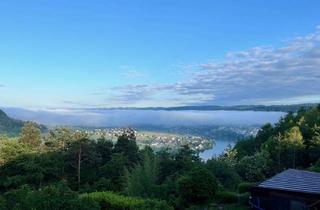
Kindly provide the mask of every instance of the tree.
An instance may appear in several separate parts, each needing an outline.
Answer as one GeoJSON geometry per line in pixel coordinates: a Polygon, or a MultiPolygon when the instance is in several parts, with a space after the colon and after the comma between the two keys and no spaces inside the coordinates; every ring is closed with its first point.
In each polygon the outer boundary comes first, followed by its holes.
{"type": "Polygon", "coordinates": [[[73,132],[68,128],[63,127],[59,128],[56,128],[52,130],[51,129],[45,139],[45,144],[47,148],[51,151],[62,150],[62,151],[66,150],[68,145],[75,139],[73,132]]]}
{"type": "Polygon", "coordinates": [[[193,204],[202,204],[206,202],[215,195],[216,192],[218,187],[218,183],[216,179],[209,170],[206,169],[202,167],[198,167],[193,169],[185,175],[178,179],[178,191],[183,201],[193,204]]]}
{"type": "Polygon", "coordinates": [[[285,143],[287,143],[292,149],[292,154],[293,158],[292,159],[292,167],[295,168],[296,166],[296,153],[297,149],[299,149],[303,148],[303,137],[300,130],[298,126],[295,126],[290,129],[290,130],[285,133],[285,143]]]}
{"type": "Polygon", "coordinates": [[[236,170],[235,165],[232,164],[232,162],[219,158],[215,158],[208,160],[206,163],[206,167],[217,179],[222,185],[223,187],[234,190],[240,182],[241,179],[236,170]]]}
{"type": "Polygon", "coordinates": [[[141,165],[139,164],[133,169],[129,176],[127,184],[127,192],[130,196],[149,197],[154,197],[156,192],[155,193],[155,188],[157,180],[158,170],[158,165],[157,160],[152,150],[147,150],[144,152],[144,156],[143,161],[141,165]]]}
{"type": "Polygon", "coordinates": [[[270,159],[269,154],[263,151],[259,152],[252,156],[246,156],[242,158],[236,166],[236,168],[239,174],[245,181],[252,182],[258,182],[264,180],[267,176],[268,178],[268,173],[270,170],[270,159]]]}
{"type": "Polygon", "coordinates": [[[61,156],[57,153],[47,153],[41,154],[32,153],[28,154],[21,154],[14,159],[11,160],[1,167],[1,178],[6,181],[0,183],[8,189],[9,189],[25,184],[27,184],[36,188],[41,188],[43,185],[56,182],[61,179],[61,165],[63,164],[63,160],[61,156]]]}
{"type": "Polygon", "coordinates": [[[12,161],[20,156],[31,152],[31,149],[27,145],[19,143],[18,140],[14,139],[2,139],[0,143],[0,166],[2,166],[10,161],[12,161]]]}
{"type": "Polygon", "coordinates": [[[176,171],[181,173],[189,170],[200,163],[200,159],[196,152],[191,149],[190,148],[188,145],[184,145],[183,147],[179,149],[178,153],[174,157],[176,165],[176,171]]]}
{"type": "Polygon", "coordinates": [[[122,153],[126,159],[126,167],[129,168],[135,167],[134,166],[137,162],[138,164],[139,158],[138,147],[136,143],[136,138],[135,133],[133,130],[129,129],[127,129],[119,136],[117,142],[114,147],[113,152],[116,153],[122,153]]]}
{"type": "Polygon", "coordinates": [[[98,169],[100,162],[101,164],[101,159],[100,155],[96,152],[95,143],[94,141],[90,140],[87,138],[83,138],[72,142],[69,146],[69,147],[67,155],[67,161],[69,164],[70,169],[71,167],[71,174],[73,174],[73,171],[76,170],[76,177],[77,189],[80,189],[81,184],[83,179],[85,183],[91,182],[89,181],[94,181],[97,175],[97,167],[98,169]]]}
{"type": "Polygon", "coordinates": [[[41,142],[41,132],[36,123],[31,122],[27,122],[22,129],[19,139],[19,143],[20,142],[29,146],[33,148],[37,148],[40,146],[41,142]]]}
{"type": "Polygon", "coordinates": [[[0,144],[5,141],[9,140],[8,136],[4,134],[0,134],[0,144]]]}
{"type": "Polygon", "coordinates": [[[112,141],[108,140],[107,140],[103,137],[101,138],[99,138],[96,143],[96,149],[98,154],[100,155],[101,159],[101,163],[104,164],[109,161],[111,160],[113,145],[112,141]]]}
{"type": "Polygon", "coordinates": [[[109,190],[119,192],[123,192],[124,188],[127,183],[127,174],[128,172],[126,168],[126,157],[121,153],[116,153],[114,154],[113,154],[110,161],[109,161],[101,167],[99,169],[99,177],[103,177],[103,179],[98,180],[100,187],[104,188],[104,190],[109,190]],[[105,186],[101,186],[102,183],[105,186]]]}
{"type": "Polygon", "coordinates": [[[272,173],[280,172],[284,169],[282,168],[286,168],[286,147],[284,142],[284,138],[282,134],[280,133],[279,133],[274,136],[270,137],[269,140],[264,143],[261,147],[260,151],[262,151],[268,154],[269,154],[270,159],[276,167],[274,167],[272,173]]]}

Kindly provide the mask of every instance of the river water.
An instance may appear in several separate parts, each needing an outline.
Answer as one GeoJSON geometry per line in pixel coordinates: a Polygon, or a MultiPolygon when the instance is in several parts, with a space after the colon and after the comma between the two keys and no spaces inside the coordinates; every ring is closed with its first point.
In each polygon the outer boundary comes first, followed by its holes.
{"type": "MultiPolygon", "coordinates": [[[[282,112],[230,111],[174,111],[152,110],[97,110],[93,109],[77,110],[51,110],[47,111],[41,110],[36,111],[34,110],[12,109],[8,108],[4,110],[11,116],[18,119],[27,120],[32,120],[47,125],[65,125],[78,126],[101,127],[142,127],[146,128],[151,127],[154,129],[158,127],[162,129],[166,128],[183,126],[184,127],[192,127],[192,128],[204,126],[210,128],[210,126],[222,126],[226,127],[230,126],[260,126],[266,123],[274,123],[278,121],[281,116],[286,114],[282,112]]],[[[235,138],[226,139],[222,139],[213,136],[215,143],[214,147],[200,154],[203,159],[207,159],[215,155],[221,154],[229,144],[234,145],[235,141],[235,138]]],[[[202,133],[207,131],[201,131],[202,133]]]]}

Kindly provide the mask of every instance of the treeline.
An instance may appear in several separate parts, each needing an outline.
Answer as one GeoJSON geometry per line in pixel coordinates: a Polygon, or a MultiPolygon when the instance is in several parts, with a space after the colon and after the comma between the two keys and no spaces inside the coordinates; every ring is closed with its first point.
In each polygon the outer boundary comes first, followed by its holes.
{"type": "Polygon", "coordinates": [[[283,170],[290,168],[304,169],[318,171],[320,172],[320,104],[316,107],[308,109],[301,109],[295,113],[291,112],[282,118],[275,125],[267,124],[261,128],[256,137],[252,137],[238,142],[233,150],[236,154],[235,156],[238,162],[239,174],[248,181],[260,181],[283,170]]]}
{"type": "MultiPolygon", "coordinates": [[[[0,209],[21,209],[25,210],[38,209],[106,209],[181,209],[206,207],[213,203],[223,203],[227,202],[239,203],[235,193],[230,195],[224,191],[236,191],[241,179],[234,169],[233,162],[223,156],[204,163],[187,145],[174,153],[164,150],[156,153],[149,147],[139,150],[137,146],[134,131],[128,129],[120,136],[115,144],[108,140],[102,138],[95,141],[88,139],[86,133],[72,131],[66,128],[58,128],[50,131],[47,135],[43,136],[35,124],[27,122],[18,138],[12,139],[2,136],[0,142],[0,209]]],[[[242,194],[242,202],[246,203],[248,194],[242,194]]]]}
{"type": "Polygon", "coordinates": [[[12,139],[2,136],[0,140],[0,209],[21,209],[25,210],[38,209],[218,209],[219,205],[229,209],[248,209],[247,205],[250,187],[287,168],[296,168],[320,171],[320,106],[306,110],[301,109],[296,113],[290,113],[284,117],[275,125],[267,124],[261,128],[256,137],[241,140],[233,148],[229,147],[224,154],[204,162],[190,149],[186,146],[174,153],[165,150],[155,152],[149,147],[139,150],[136,143],[134,130],[126,130],[115,143],[102,138],[95,141],[91,140],[82,132],[75,132],[65,128],[59,128],[52,130],[45,136],[41,136],[37,126],[27,122],[18,139],[12,139]]]}

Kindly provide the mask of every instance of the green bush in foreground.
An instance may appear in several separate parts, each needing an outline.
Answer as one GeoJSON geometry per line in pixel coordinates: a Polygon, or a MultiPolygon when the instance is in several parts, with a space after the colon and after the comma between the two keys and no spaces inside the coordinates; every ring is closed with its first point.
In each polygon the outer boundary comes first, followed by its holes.
{"type": "Polygon", "coordinates": [[[155,210],[173,210],[173,208],[168,205],[165,201],[160,201],[148,199],[143,199],[131,197],[128,197],[120,195],[110,192],[92,192],[94,193],[90,193],[82,194],[79,198],[84,199],[92,200],[99,203],[101,209],[104,210],[106,209],[111,210],[148,210],[146,209],[155,210]]]}
{"type": "Polygon", "coordinates": [[[255,186],[257,185],[254,183],[247,182],[243,182],[239,184],[238,187],[238,193],[245,193],[250,192],[250,189],[255,186]]]}
{"type": "Polygon", "coordinates": [[[100,210],[100,207],[97,202],[84,198],[79,198],[78,193],[71,190],[63,183],[58,184],[45,187],[40,190],[34,190],[29,186],[25,185],[18,189],[9,191],[10,192],[5,193],[3,197],[0,197],[0,210],[12,210],[10,209],[19,210],[44,210],[42,209],[51,210],[71,210],[75,209],[80,210],[100,210]]]}
{"type": "Polygon", "coordinates": [[[232,192],[219,192],[218,194],[217,192],[216,198],[219,203],[226,203],[230,204],[233,203],[237,203],[238,201],[238,197],[236,193],[232,192]]]}

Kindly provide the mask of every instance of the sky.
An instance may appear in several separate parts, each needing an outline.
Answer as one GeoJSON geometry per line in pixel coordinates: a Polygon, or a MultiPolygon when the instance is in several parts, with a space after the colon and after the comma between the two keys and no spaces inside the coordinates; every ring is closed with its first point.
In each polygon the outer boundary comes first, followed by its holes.
{"type": "Polygon", "coordinates": [[[59,108],[181,106],[188,105],[287,104],[320,102],[320,0],[225,0],[221,1],[211,0],[70,0],[2,0],[0,4],[0,106],[46,109],[59,108]]]}

